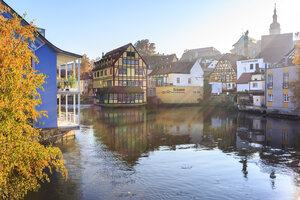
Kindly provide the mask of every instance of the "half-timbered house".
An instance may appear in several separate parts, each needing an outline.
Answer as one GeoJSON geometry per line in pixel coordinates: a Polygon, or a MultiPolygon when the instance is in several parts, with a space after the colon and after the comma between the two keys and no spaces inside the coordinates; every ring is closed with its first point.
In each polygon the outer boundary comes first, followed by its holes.
{"type": "Polygon", "coordinates": [[[211,74],[210,75],[210,79],[209,81],[212,86],[212,93],[232,92],[236,90],[237,72],[237,66],[236,61],[245,59],[245,57],[240,55],[236,55],[227,53],[220,58],[215,68],[211,74]]]}
{"type": "Polygon", "coordinates": [[[147,73],[147,65],[143,59],[131,43],[118,48],[113,50],[107,53],[103,56],[101,60],[95,62],[95,66],[93,70],[93,87],[95,94],[96,99],[96,103],[102,105],[112,105],[116,106],[125,105],[142,105],[146,103],[147,73]]]}

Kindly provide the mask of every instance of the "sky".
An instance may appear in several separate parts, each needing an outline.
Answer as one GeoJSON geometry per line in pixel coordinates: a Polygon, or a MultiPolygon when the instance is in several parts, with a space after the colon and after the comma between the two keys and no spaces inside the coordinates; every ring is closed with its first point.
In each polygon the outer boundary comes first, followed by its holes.
{"type": "Polygon", "coordinates": [[[147,39],[155,43],[157,52],[167,54],[176,53],[180,59],[185,49],[208,47],[212,46],[223,53],[230,52],[232,46],[241,36],[244,31],[249,30],[249,36],[258,39],[269,33],[269,26],[271,25],[275,2],[277,6],[277,13],[282,33],[299,32],[300,28],[299,12],[300,8],[300,0],[177,0],[64,0],[5,0],[11,7],[21,15],[26,13],[26,21],[35,20],[35,25],[46,29],[46,38],[55,45],[64,50],[80,54],[86,54],[92,59],[99,57],[104,53],[128,43],[134,43],[138,40],[147,39]]]}

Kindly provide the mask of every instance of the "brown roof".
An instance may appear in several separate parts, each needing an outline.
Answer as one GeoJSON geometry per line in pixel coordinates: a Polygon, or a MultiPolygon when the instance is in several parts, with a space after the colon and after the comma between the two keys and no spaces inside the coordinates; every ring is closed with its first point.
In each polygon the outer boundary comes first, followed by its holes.
{"type": "Polygon", "coordinates": [[[144,59],[143,59],[135,48],[132,44],[133,43],[129,43],[125,45],[108,52],[100,59],[102,60],[97,61],[94,63],[95,67],[93,70],[94,71],[99,69],[102,68],[109,66],[116,64],[115,63],[122,55],[127,49],[130,46],[132,46],[142,59],[145,63],[146,63],[144,59]],[[108,63],[106,65],[102,64],[104,63],[108,63]]]}
{"type": "Polygon", "coordinates": [[[272,63],[276,63],[280,61],[293,47],[293,34],[291,33],[286,33],[286,34],[266,35],[262,36],[261,50],[261,54],[260,55],[264,60],[266,62],[272,63]]]}
{"type": "Polygon", "coordinates": [[[143,56],[144,59],[150,67],[152,69],[166,65],[168,65],[179,60],[178,59],[176,55],[177,54],[163,55],[157,54],[159,55],[154,55],[150,56],[150,55],[143,56]]]}
{"type": "Polygon", "coordinates": [[[237,81],[237,84],[246,84],[250,82],[251,80],[252,73],[243,73],[237,81]]]}
{"type": "Polygon", "coordinates": [[[177,61],[179,62],[175,62],[169,65],[164,66],[160,68],[153,70],[150,74],[150,75],[154,75],[167,74],[174,73],[189,74],[191,70],[195,63],[196,62],[189,62],[177,61]]]}

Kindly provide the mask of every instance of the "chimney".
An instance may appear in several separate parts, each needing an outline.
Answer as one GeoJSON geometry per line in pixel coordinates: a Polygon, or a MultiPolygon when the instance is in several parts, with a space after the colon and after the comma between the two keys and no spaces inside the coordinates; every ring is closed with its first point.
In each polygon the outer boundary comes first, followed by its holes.
{"type": "Polygon", "coordinates": [[[102,52],[102,57],[104,57],[104,52],[102,52]]]}

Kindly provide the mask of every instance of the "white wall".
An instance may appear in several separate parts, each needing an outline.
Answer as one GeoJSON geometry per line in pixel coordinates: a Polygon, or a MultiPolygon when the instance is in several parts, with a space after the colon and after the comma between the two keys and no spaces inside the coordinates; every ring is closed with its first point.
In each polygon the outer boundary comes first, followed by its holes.
{"type": "Polygon", "coordinates": [[[237,92],[242,92],[247,90],[248,92],[249,90],[249,84],[248,83],[246,84],[237,84],[237,92]]]}
{"type": "Polygon", "coordinates": [[[265,89],[265,82],[263,81],[253,81],[249,82],[250,87],[249,85],[250,90],[259,91],[264,91],[265,89]],[[255,83],[257,83],[257,87],[253,87],[254,82],[255,83]]]}
{"type": "Polygon", "coordinates": [[[264,103],[264,96],[253,96],[253,105],[258,106],[262,106],[264,103]]]}
{"type": "Polygon", "coordinates": [[[212,84],[212,89],[211,93],[214,94],[220,93],[221,95],[222,91],[222,83],[220,82],[210,82],[211,86],[212,84]]]}
{"type": "Polygon", "coordinates": [[[189,74],[180,74],[178,73],[168,74],[168,78],[167,82],[170,83],[171,83],[175,86],[198,86],[202,87],[204,86],[204,82],[203,71],[198,61],[197,63],[197,60],[191,70],[191,73],[189,74]],[[177,83],[177,78],[180,78],[180,83],[177,83]],[[188,79],[191,78],[191,84],[188,83],[188,79]]]}
{"type": "Polygon", "coordinates": [[[265,64],[263,60],[263,58],[258,58],[260,59],[254,59],[238,61],[236,62],[237,64],[237,80],[239,79],[242,73],[252,73],[256,71],[256,63],[260,64],[259,65],[260,70],[261,69],[265,69],[265,64]],[[253,64],[253,69],[250,69],[250,65],[253,64]]]}

